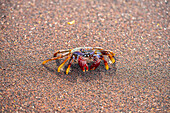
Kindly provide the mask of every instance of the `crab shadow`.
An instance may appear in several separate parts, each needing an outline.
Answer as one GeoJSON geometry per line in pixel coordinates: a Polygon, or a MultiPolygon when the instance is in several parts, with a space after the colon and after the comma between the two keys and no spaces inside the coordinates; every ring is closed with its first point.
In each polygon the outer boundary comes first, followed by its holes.
{"type": "MultiPolygon", "coordinates": [[[[59,72],[57,72],[57,68],[61,63],[61,61],[57,60],[56,61],[56,65],[52,68],[46,65],[43,65],[47,70],[51,72],[56,74],[59,77],[73,83],[77,82],[79,80],[83,82],[88,82],[92,80],[102,80],[103,76],[106,75],[110,77],[115,76],[116,74],[116,63],[108,65],[110,66],[109,70],[106,70],[104,64],[105,63],[101,61],[101,62],[98,68],[94,70],[90,70],[85,72],[82,71],[79,66],[78,63],[72,64],[70,69],[71,69],[69,73],[67,75],[65,72],[66,68],[67,70],[67,66],[66,64],[63,68],[63,71],[59,72]]],[[[88,63],[89,67],[92,63],[88,63]]]]}

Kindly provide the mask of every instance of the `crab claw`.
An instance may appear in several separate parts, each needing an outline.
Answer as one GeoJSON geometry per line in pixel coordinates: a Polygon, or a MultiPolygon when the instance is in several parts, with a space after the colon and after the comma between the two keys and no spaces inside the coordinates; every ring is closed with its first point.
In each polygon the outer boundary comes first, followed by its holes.
{"type": "Polygon", "coordinates": [[[88,70],[88,66],[86,61],[80,56],[78,60],[78,63],[83,72],[85,72],[85,67],[87,72],[88,70]]]}
{"type": "Polygon", "coordinates": [[[99,58],[95,56],[94,59],[95,62],[90,66],[90,70],[95,70],[100,64],[100,59],[99,58]]]}

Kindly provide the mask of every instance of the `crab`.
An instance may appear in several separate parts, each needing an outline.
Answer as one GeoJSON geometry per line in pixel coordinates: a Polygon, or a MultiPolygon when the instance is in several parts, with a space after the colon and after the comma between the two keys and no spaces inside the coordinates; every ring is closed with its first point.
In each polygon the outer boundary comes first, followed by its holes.
{"type": "Polygon", "coordinates": [[[90,66],[90,70],[94,70],[100,65],[100,61],[103,60],[104,62],[104,64],[107,71],[109,68],[108,64],[104,57],[104,56],[108,56],[113,64],[115,63],[115,57],[114,59],[115,54],[112,51],[108,50],[104,50],[103,48],[99,47],[79,47],[77,48],[65,50],[59,50],[55,53],[54,54],[54,58],[51,58],[42,62],[43,65],[49,61],[50,61],[63,58],[67,56],[67,57],[63,62],[58,68],[58,72],[60,72],[61,69],[65,63],[69,60],[67,69],[66,70],[66,74],[68,74],[72,63],[74,62],[72,61],[78,61],[78,63],[80,67],[83,72],[88,71],[89,69],[87,62],[87,60],[93,61],[94,63],[90,66]]]}

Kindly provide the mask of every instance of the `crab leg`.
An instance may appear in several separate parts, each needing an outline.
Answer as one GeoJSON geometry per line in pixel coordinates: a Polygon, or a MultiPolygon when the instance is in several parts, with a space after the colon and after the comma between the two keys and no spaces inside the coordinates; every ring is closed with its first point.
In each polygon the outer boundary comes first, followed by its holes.
{"type": "Polygon", "coordinates": [[[78,60],[78,63],[80,67],[83,71],[84,73],[85,71],[85,67],[87,72],[88,70],[88,66],[86,61],[80,56],[78,60]]]}
{"type": "Polygon", "coordinates": [[[103,56],[100,56],[103,58],[101,58],[104,62],[104,64],[107,71],[109,68],[107,61],[105,60],[103,56]]]}
{"type": "Polygon", "coordinates": [[[110,59],[112,62],[113,63],[115,63],[115,59],[113,58],[111,54],[108,55],[110,59]]]}
{"type": "Polygon", "coordinates": [[[112,56],[115,56],[115,54],[111,51],[108,52],[111,53],[112,56]]]}
{"type": "Polygon", "coordinates": [[[48,62],[54,60],[62,58],[71,54],[72,53],[68,53],[68,54],[63,55],[53,58],[43,61],[42,65],[43,63],[43,65],[48,62]]]}
{"type": "Polygon", "coordinates": [[[70,58],[68,66],[66,70],[66,74],[68,74],[69,71],[72,63],[74,60],[74,58],[72,56],[71,59],[70,58]]]}
{"type": "Polygon", "coordinates": [[[70,54],[71,50],[60,50],[56,52],[56,54],[55,52],[53,56],[56,57],[58,53],[62,53],[69,52],[70,54]]]}
{"type": "Polygon", "coordinates": [[[99,47],[95,47],[92,49],[99,50],[103,50],[103,48],[99,47]]]}
{"type": "Polygon", "coordinates": [[[113,52],[109,51],[102,51],[100,52],[104,55],[107,55],[110,59],[112,62],[113,63],[115,63],[115,59],[113,57],[115,54],[113,52]]]}
{"type": "Polygon", "coordinates": [[[60,70],[67,61],[67,60],[71,58],[71,56],[68,56],[64,61],[58,68],[58,72],[60,72],[60,70]]]}
{"type": "Polygon", "coordinates": [[[94,56],[94,60],[95,62],[90,66],[90,70],[95,70],[100,64],[100,59],[96,56],[94,56]]]}

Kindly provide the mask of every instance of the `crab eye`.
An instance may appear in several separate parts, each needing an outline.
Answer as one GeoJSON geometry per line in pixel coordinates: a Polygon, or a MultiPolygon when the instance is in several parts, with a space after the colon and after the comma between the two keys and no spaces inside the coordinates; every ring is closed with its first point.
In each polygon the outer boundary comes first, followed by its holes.
{"type": "Polygon", "coordinates": [[[87,57],[89,55],[85,54],[84,53],[83,57],[87,57]]]}

